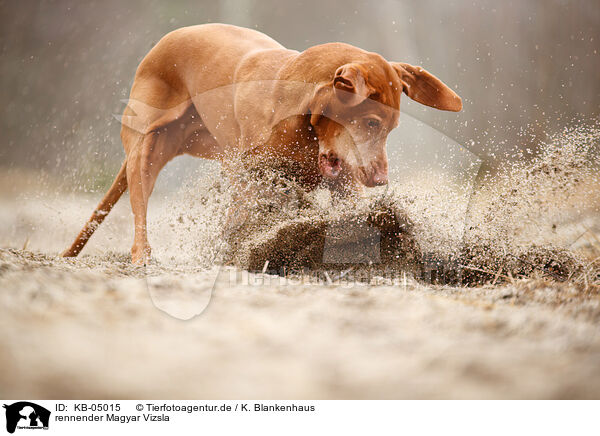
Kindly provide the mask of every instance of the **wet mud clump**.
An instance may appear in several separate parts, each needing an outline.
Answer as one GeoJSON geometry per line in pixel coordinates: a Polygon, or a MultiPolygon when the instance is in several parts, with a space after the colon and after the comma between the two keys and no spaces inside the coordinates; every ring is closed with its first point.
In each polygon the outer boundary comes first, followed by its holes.
{"type": "Polygon", "coordinates": [[[225,226],[224,233],[228,246],[224,261],[251,271],[265,269],[270,272],[281,273],[304,270],[342,270],[350,268],[380,267],[408,268],[413,269],[420,263],[421,251],[414,235],[414,229],[411,221],[392,199],[381,196],[372,198],[338,198],[325,189],[318,189],[312,192],[305,191],[293,178],[294,168],[284,163],[276,165],[254,161],[236,181],[237,186],[243,186],[233,209],[229,211],[231,218],[225,226]]]}

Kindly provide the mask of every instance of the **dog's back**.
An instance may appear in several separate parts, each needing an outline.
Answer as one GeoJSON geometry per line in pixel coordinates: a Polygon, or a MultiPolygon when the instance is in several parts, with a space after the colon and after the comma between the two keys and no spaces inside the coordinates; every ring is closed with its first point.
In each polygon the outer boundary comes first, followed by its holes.
{"type": "Polygon", "coordinates": [[[286,50],[282,45],[266,35],[257,31],[224,24],[206,24],[182,28],[169,33],[160,40],[147,55],[138,68],[135,79],[147,76],[158,76],[178,90],[184,87],[192,93],[202,93],[219,86],[224,86],[234,83],[235,73],[242,60],[254,52],[265,50],[286,50]]]}

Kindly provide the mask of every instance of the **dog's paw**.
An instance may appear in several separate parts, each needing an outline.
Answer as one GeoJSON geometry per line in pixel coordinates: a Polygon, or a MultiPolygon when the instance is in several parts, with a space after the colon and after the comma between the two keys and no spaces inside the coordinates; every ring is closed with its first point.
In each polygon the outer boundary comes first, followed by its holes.
{"type": "Polygon", "coordinates": [[[146,266],[150,264],[151,256],[151,248],[148,246],[141,247],[134,245],[131,251],[131,255],[132,263],[136,265],[142,266],[146,266]]]}

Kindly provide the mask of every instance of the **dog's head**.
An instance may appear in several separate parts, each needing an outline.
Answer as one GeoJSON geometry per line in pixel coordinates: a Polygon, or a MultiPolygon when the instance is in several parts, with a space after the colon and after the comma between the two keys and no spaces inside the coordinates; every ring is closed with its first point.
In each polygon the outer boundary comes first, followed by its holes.
{"type": "Polygon", "coordinates": [[[422,68],[403,63],[391,63],[378,56],[367,62],[348,63],[338,67],[330,81],[317,89],[310,105],[310,122],[316,133],[319,143],[319,171],[325,179],[346,184],[356,182],[369,187],[388,184],[388,164],[386,142],[389,132],[398,125],[400,98],[402,91],[417,102],[442,110],[459,111],[463,108],[460,97],[437,78],[422,68]]]}

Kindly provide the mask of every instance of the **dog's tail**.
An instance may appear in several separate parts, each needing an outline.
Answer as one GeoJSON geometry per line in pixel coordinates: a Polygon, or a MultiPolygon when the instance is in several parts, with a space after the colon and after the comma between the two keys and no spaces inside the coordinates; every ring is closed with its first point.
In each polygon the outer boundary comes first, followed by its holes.
{"type": "Polygon", "coordinates": [[[99,225],[100,225],[116,203],[127,189],[127,178],[126,174],[127,160],[125,160],[122,165],[110,188],[98,205],[92,215],[70,247],[62,253],[62,257],[74,257],[78,255],[99,225]]]}

